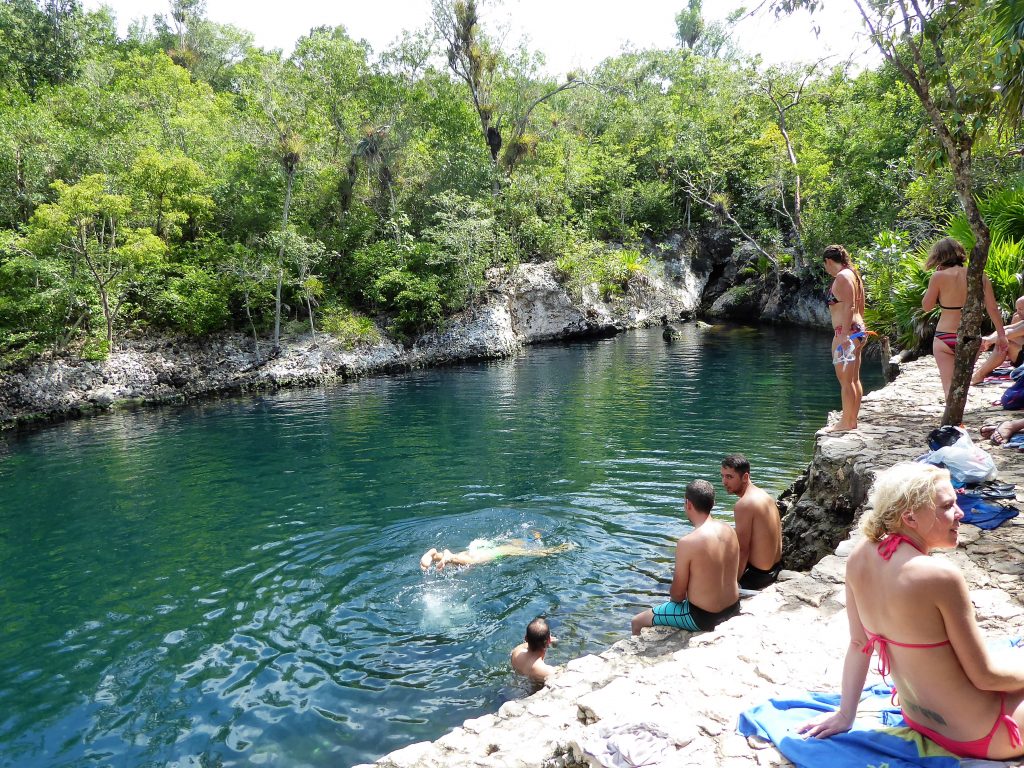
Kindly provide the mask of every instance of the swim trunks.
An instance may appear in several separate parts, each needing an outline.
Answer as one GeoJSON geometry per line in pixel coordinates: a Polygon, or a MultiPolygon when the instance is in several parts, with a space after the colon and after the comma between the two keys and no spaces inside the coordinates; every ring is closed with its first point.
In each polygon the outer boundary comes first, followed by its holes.
{"type": "Polygon", "coordinates": [[[687,630],[692,632],[713,630],[717,625],[739,613],[739,601],[723,610],[715,613],[704,610],[684,599],[681,603],[670,601],[653,608],[654,617],[653,626],[667,626],[687,630]]]}
{"type": "Polygon", "coordinates": [[[480,538],[472,540],[467,548],[467,552],[474,556],[483,560],[498,560],[504,557],[506,553],[498,551],[500,546],[497,542],[489,539],[480,538]]]}
{"type": "Polygon", "coordinates": [[[782,568],[782,562],[780,561],[768,570],[763,570],[749,564],[739,579],[739,586],[744,589],[753,590],[760,590],[772,584],[776,581],[779,574],[782,568]]]}
{"type": "MultiPolygon", "coordinates": [[[[854,322],[851,325],[851,335],[862,333],[866,330],[864,328],[860,323],[854,322]]],[[[835,336],[842,336],[844,329],[842,325],[834,328],[835,336]]],[[[861,336],[859,340],[864,340],[861,336]]]]}

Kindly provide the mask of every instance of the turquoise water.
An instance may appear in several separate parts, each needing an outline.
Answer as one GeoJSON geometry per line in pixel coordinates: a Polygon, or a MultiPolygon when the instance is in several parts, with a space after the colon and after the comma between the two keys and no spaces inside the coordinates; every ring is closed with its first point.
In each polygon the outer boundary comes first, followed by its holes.
{"type": "Polygon", "coordinates": [[[419,740],[437,738],[453,726],[530,692],[507,668],[507,658],[531,617],[546,612],[560,640],[553,663],[598,650],[628,635],[631,615],[667,594],[673,540],[686,531],[679,503],[683,485],[697,475],[712,479],[720,493],[718,511],[728,514],[732,502],[720,488],[718,461],[727,452],[746,451],[760,485],[779,493],[810,458],[814,432],[840,401],[823,334],[779,329],[700,329],[685,325],[682,339],[669,347],[657,328],[586,343],[531,348],[517,359],[418,372],[330,388],[107,415],[0,441],[0,617],[0,766],[353,765],[419,740]],[[475,537],[537,539],[545,544],[576,543],[575,550],[545,558],[509,558],[474,568],[422,576],[416,560],[430,545],[462,549],[475,537]]]}

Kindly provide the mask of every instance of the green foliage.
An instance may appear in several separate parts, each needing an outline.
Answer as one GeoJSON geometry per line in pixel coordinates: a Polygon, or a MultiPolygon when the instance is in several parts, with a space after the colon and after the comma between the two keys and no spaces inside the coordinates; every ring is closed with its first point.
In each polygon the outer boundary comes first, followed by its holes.
{"type": "Polygon", "coordinates": [[[1022,286],[1021,277],[1024,272],[1024,240],[1011,240],[997,235],[991,242],[985,272],[990,279],[997,303],[1003,311],[1004,319],[1012,315],[1015,300],[1022,295],[1022,286]]]}
{"type": "Polygon", "coordinates": [[[350,309],[342,305],[335,304],[323,307],[321,324],[324,330],[336,338],[346,350],[352,350],[360,347],[373,346],[381,341],[381,335],[373,321],[368,317],[355,313],[350,309]]]}
{"type": "Polygon", "coordinates": [[[924,254],[922,250],[912,247],[909,232],[882,231],[875,238],[872,246],[860,253],[858,259],[866,290],[865,320],[869,328],[896,341],[901,348],[912,349],[919,347],[929,332],[929,327],[937,316],[937,310],[926,314],[920,306],[931,274],[923,268],[924,254]]]}
{"type": "MultiPolygon", "coordinates": [[[[409,35],[379,57],[340,28],[314,28],[288,54],[256,48],[249,33],[208,21],[201,1],[175,0],[169,13],[135,24],[120,42],[108,13],[85,14],[76,0],[54,3],[13,0],[0,8],[0,356],[25,357],[81,343],[146,329],[198,335],[245,327],[256,345],[273,320],[278,271],[288,321],[315,331],[314,313],[346,339],[370,333],[361,315],[344,315],[342,305],[381,315],[378,324],[410,339],[479,299],[488,268],[553,259],[570,290],[616,298],[643,274],[644,262],[634,244],[679,231],[741,226],[783,262],[802,245],[804,258],[837,241],[873,254],[861,262],[870,278],[879,327],[913,341],[920,279],[911,242],[930,236],[957,206],[955,186],[938,164],[927,116],[891,65],[854,74],[840,67],[813,72],[785,123],[797,163],[791,161],[758,63],[736,53],[728,24],[704,22],[702,3],[692,0],[676,19],[683,49],[628,51],[559,83],[542,76],[539,57],[524,49],[507,49],[487,33],[475,3],[436,0],[432,6],[449,60],[436,66],[430,36],[409,35]],[[802,189],[802,232],[794,227],[796,174],[802,189]],[[915,233],[897,243],[873,240],[888,229],[915,233]]],[[[958,25],[956,76],[977,64],[1013,87],[1014,0],[996,0],[990,25],[958,25]]],[[[1010,184],[984,202],[995,235],[990,272],[1002,302],[1013,291],[1023,231],[1021,186],[1010,184]]],[[[978,119],[989,102],[961,103],[962,126],[976,136],[977,180],[988,189],[1001,189],[1019,164],[996,123],[978,119]]],[[[775,267],[764,257],[748,265],[752,277],[766,278],[775,267]]]]}
{"type": "Polygon", "coordinates": [[[84,339],[79,352],[81,359],[88,361],[99,361],[103,360],[109,355],[112,345],[108,339],[95,336],[89,336],[84,339]]]}
{"type": "Polygon", "coordinates": [[[639,251],[631,249],[610,249],[595,241],[584,241],[573,242],[573,248],[560,256],[555,262],[556,273],[577,297],[581,297],[588,288],[595,287],[602,298],[609,300],[624,295],[631,281],[643,274],[648,260],[639,251]]]}
{"type": "Polygon", "coordinates": [[[145,316],[156,326],[194,336],[205,335],[225,328],[229,322],[230,293],[227,277],[192,265],[183,265],[176,270],[181,274],[168,275],[163,288],[156,293],[153,304],[143,308],[145,316]]]}

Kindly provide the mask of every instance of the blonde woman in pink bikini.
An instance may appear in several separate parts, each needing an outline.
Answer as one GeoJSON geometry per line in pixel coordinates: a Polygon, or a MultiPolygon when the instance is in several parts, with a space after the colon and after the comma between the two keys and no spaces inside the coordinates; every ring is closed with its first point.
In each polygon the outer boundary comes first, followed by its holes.
{"type": "Polygon", "coordinates": [[[865,537],[849,556],[846,571],[846,603],[851,640],[845,656],[840,710],[813,720],[799,729],[808,736],[824,738],[851,729],[873,653],[877,656],[877,670],[893,684],[907,725],[959,757],[1004,760],[1024,755],[1020,729],[1024,724],[1024,649],[1008,649],[1004,658],[990,652],[978,627],[966,582],[958,568],[949,561],[929,556],[931,550],[956,548],[962,514],[946,470],[920,463],[904,463],[879,474],[872,492],[871,507],[860,524],[865,537]]]}
{"type": "Polygon", "coordinates": [[[856,429],[863,390],[860,379],[861,355],[866,336],[863,314],[865,303],[864,285],[845,248],[840,245],[831,245],[823,250],[824,269],[834,279],[826,295],[826,302],[829,307],[834,334],[830,347],[836,374],[841,390],[842,413],[838,423],[821,431],[846,431],[856,429]]]}

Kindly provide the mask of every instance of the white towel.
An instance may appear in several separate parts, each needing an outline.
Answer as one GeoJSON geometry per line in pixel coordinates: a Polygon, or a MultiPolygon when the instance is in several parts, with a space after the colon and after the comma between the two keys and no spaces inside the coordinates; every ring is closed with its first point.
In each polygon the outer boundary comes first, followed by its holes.
{"type": "Polygon", "coordinates": [[[599,765],[605,768],[660,768],[670,766],[678,751],[676,746],[665,731],[656,725],[648,722],[618,724],[613,726],[593,726],[579,739],[579,746],[592,765],[599,765]]]}

